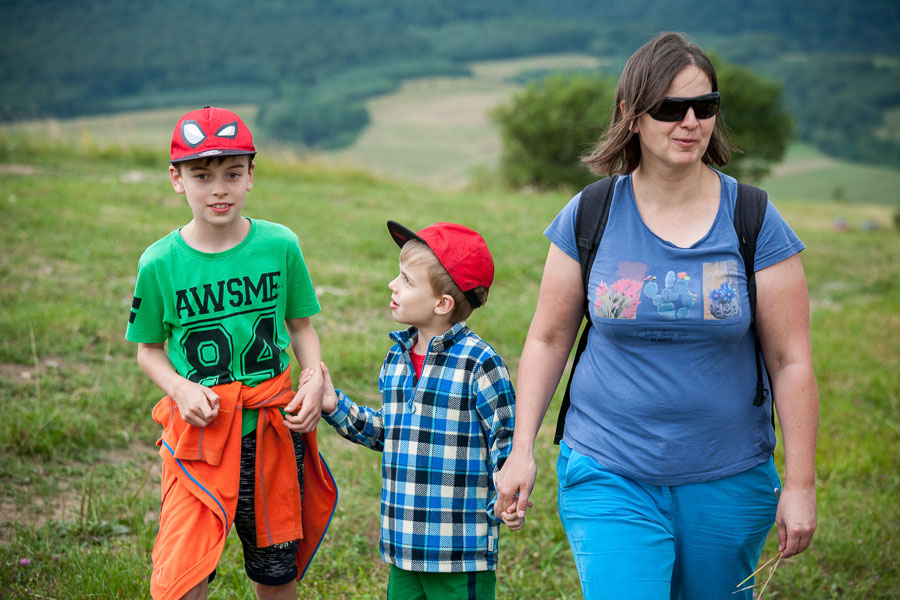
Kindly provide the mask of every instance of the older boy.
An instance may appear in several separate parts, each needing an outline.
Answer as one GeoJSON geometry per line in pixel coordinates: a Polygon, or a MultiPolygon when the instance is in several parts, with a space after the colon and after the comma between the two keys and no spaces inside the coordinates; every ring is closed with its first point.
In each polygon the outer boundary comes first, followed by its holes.
{"type": "MultiPolygon", "coordinates": [[[[387,598],[397,600],[434,599],[494,599],[499,523],[492,511],[496,496],[492,479],[509,453],[514,417],[514,392],[505,363],[497,353],[466,326],[464,322],[473,309],[485,303],[493,277],[493,260],[482,237],[472,230],[457,224],[437,223],[416,233],[390,220],[387,227],[401,249],[399,274],[390,284],[392,317],[410,328],[390,334],[395,343],[386,356],[378,381],[383,403],[379,410],[358,406],[342,392],[335,391],[326,367],[321,365],[327,383],[322,415],[343,437],[383,453],[381,550],[384,560],[392,565],[387,598]]],[[[507,521],[511,528],[522,527],[514,518],[507,521]]]]}
{"type": "Polygon", "coordinates": [[[205,598],[232,523],[236,526],[244,550],[245,568],[259,598],[296,598],[296,586],[324,534],[336,501],[336,488],[317,450],[315,428],[322,402],[323,380],[317,367],[294,395],[286,346],[290,345],[301,365],[316,367],[321,361],[319,341],[309,317],[320,310],[296,235],[281,225],[241,216],[247,193],[253,188],[255,150],[250,132],[234,112],[209,106],[182,116],[172,138],[169,173],[175,192],[185,195],[193,216],[190,222],[150,246],[141,257],[126,338],[138,344],[139,367],[168,394],[153,409],[153,419],[165,428],[158,443],[163,460],[160,529],[154,547],[150,590],[154,599],[205,598]]]}

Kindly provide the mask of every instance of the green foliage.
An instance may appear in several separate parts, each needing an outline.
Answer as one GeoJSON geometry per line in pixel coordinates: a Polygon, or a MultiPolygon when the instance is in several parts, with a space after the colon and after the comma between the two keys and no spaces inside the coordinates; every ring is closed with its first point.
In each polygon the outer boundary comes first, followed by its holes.
{"type": "Polygon", "coordinates": [[[653,34],[663,29],[682,30],[731,61],[764,72],[782,81],[801,139],[846,158],[900,165],[900,141],[876,135],[884,112],[897,105],[900,12],[893,0],[823,0],[786,7],[779,0],[723,1],[616,0],[608,2],[525,0],[459,0],[447,3],[436,0],[330,0],[305,0],[256,3],[237,0],[200,1],[158,0],[150,4],[100,1],[33,0],[0,2],[0,120],[79,116],[157,107],[256,104],[269,114],[264,124],[279,140],[287,130],[296,142],[335,148],[352,140],[367,121],[359,115],[366,97],[396,88],[399,76],[391,77],[387,87],[378,72],[386,65],[413,60],[430,67],[406,72],[401,78],[444,74],[447,63],[461,70],[467,61],[563,52],[584,52],[608,59],[603,73],[617,75],[626,57],[653,34]],[[335,91],[333,83],[349,72],[360,78],[371,75],[375,83],[353,83],[354,90],[335,91]],[[332,123],[336,129],[323,135],[321,125],[332,123]],[[847,118],[844,107],[853,107],[853,118],[847,118]]]}
{"type": "MultiPolygon", "coordinates": [[[[497,108],[493,113],[502,137],[501,175],[505,182],[513,187],[532,186],[546,188],[565,186],[577,189],[596,179],[579,159],[597,141],[610,120],[615,91],[615,81],[597,76],[583,75],[554,75],[529,85],[507,105],[497,108]]],[[[745,69],[718,61],[719,88],[724,96],[722,113],[725,118],[733,140],[743,152],[734,154],[726,172],[740,179],[757,180],[767,174],[773,165],[783,159],[791,134],[791,119],[780,103],[781,87],[745,69]]]]}
{"type": "Polygon", "coordinates": [[[799,138],[830,155],[864,163],[900,165],[900,140],[895,133],[892,113],[900,104],[900,60],[895,56],[841,53],[834,49],[826,53],[792,52],[784,55],[780,61],[753,61],[754,68],[783,83],[785,103],[793,117],[799,138]]]}
{"type": "Polygon", "coordinates": [[[732,155],[732,161],[723,171],[741,180],[757,181],[769,173],[772,166],[782,160],[792,136],[792,122],[781,101],[781,86],[765,79],[749,70],[714,59],[720,91],[723,97],[721,112],[727,126],[732,142],[742,151],[732,155]]]}
{"type": "Polygon", "coordinates": [[[258,121],[263,130],[273,139],[297,143],[310,147],[329,149],[345,146],[352,142],[356,135],[369,121],[369,116],[364,106],[359,102],[333,101],[327,97],[316,97],[298,96],[269,105],[259,113],[258,121]]]}
{"type": "Polygon", "coordinates": [[[579,159],[597,141],[602,131],[609,122],[614,101],[615,82],[597,76],[583,75],[568,76],[554,75],[529,85],[512,99],[511,104],[495,108],[493,116],[499,126],[503,143],[500,169],[502,179],[513,187],[533,186],[539,188],[552,188],[560,186],[580,188],[596,178],[579,159]]]}
{"type": "Polygon", "coordinates": [[[506,58],[535,54],[583,51],[597,34],[594,23],[576,19],[563,19],[522,14],[520,6],[519,10],[511,11],[499,18],[488,19],[478,22],[463,20],[448,24],[431,33],[430,39],[436,54],[457,60],[474,60],[490,58],[506,58]]]}

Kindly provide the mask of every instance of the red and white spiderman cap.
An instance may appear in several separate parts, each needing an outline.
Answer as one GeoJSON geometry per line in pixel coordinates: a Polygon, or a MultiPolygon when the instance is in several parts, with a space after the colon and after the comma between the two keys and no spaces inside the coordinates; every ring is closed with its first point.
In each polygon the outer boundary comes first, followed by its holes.
{"type": "Polygon", "coordinates": [[[206,106],[202,109],[187,113],[178,121],[173,134],[171,145],[170,163],[174,163],[203,158],[232,155],[255,155],[256,151],[252,139],[252,135],[238,115],[230,110],[206,106]]]}

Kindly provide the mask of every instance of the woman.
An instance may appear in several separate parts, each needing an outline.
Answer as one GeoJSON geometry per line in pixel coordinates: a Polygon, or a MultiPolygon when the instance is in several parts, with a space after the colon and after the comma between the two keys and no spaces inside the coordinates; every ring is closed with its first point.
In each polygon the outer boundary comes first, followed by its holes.
{"type": "MultiPolygon", "coordinates": [[[[784,438],[786,478],[782,487],[772,459],[775,437],[770,419],[771,399],[755,407],[756,366],[745,275],[733,223],[736,181],[710,167],[727,165],[732,148],[720,115],[716,73],[705,53],[680,34],[662,33],[639,49],[629,60],[618,83],[614,118],[603,139],[585,160],[596,173],[618,173],[606,228],[590,276],[587,299],[592,325],[587,347],[573,375],[571,399],[558,465],[560,515],[574,555],[585,598],[662,599],[753,598],[750,590],[733,596],[737,584],[754,570],[772,522],[778,523],[779,551],[788,557],[807,549],[816,526],[814,457],[819,404],[810,353],[808,292],[798,253],[804,246],[771,205],[767,208],[755,255],[756,324],[784,438]]],[[[585,300],[574,230],[578,195],[561,211],[545,233],[551,241],[536,309],[518,369],[517,415],[512,453],[498,476],[497,516],[526,513],[535,479],[534,440],[567,361],[582,317],[585,300]]]]}

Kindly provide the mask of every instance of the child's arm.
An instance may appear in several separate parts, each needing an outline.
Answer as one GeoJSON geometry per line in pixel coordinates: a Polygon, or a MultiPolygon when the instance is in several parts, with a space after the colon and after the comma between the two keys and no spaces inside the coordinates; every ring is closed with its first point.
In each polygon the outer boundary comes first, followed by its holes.
{"type": "Polygon", "coordinates": [[[324,379],[324,391],[322,409],[322,415],[334,413],[337,408],[338,402],[338,397],[329,372],[324,362],[320,364],[321,371],[324,379]]]}
{"type": "MultiPolygon", "coordinates": [[[[511,450],[515,411],[515,392],[505,363],[499,355],[493,355],[483,362],[475,372],[476,408],[487,442],[489,453],[489,465],[492,477],[496,475],[502,467],[511,450]]],[[[503,521],[513,529],[519,529],[524,523],[524,519],[513,519],[504,517],[503,521]]],[[[495,519],[494,506],[497,499],[496,490],[489,502],[488,510],[490,518],[495,519]]]]}
{"type": "Polygon", "coordinates": [[[377,451],[383,451],[384,445],[384,409],[377,410],[367,407],[360,407],[342,392],[334,388],[329,371],[324,362],[320,364],[325,383],[325,390],[322,415],[329,424],[333,426],[337,433],[346,439],[377,451]]]}
{"type": "Polygon", "coordinates": [[[212,389],[189,380],[177,373],[166,354],[164,343],[138,343],[137,359],[140,367],[176,404],[182,419],[186,422],[197,427],[205,427],[217,418],[220,398],[212,389]]]}
{"type": "Polygon", "coordinates": [[[300,432],[308,432],[315,429],[320,417],[324,390],[324,383],[319,366],[321,362],[321,350],[319,340],[316,332],[309,317],[286,319],[285,323],[290,335],[292,348],[301,368],[311,368],[315,371],[307,383],[299,386],[294,398],[285,408],[285,412],[289,414],[285,418],[285,425],[292,430],[300,432]]]}

